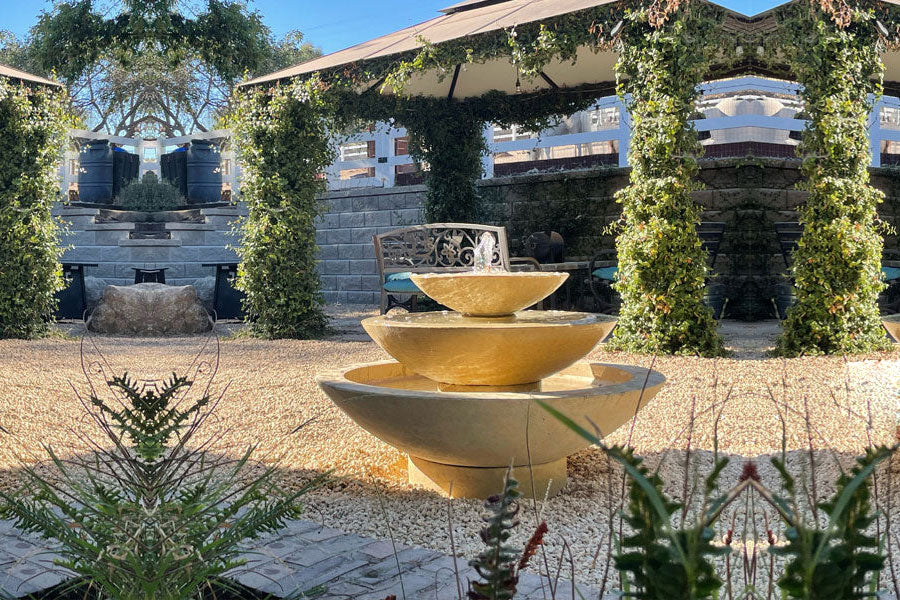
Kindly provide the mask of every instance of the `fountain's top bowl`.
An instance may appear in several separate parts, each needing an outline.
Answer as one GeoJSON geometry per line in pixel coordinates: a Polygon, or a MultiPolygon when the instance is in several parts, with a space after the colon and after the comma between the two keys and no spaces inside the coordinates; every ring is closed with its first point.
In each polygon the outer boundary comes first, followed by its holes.
{"type": "Polygon", "coordinates": [[[467,316],[482,317],[491,317],[509,315],[535,304],[550,295],[563,284],[568,277],[569,273],[545,272],[521,272],[489,271],[482,272],[427,273],[413,274],[410,278],[422,292],[439,303],[467,316]]]}

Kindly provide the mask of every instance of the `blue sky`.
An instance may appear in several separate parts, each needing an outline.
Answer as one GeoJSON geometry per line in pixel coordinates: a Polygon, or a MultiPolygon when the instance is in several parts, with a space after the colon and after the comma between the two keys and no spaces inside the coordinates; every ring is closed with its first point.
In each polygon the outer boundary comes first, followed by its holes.
{"type": "MultiPolygon", "coordinates": [[[[298,29],[304,32],[308,41],[322,47],[325,52],[332,52],[349,46],[434,17],[439,9],[454,4],[459,0],[256,0],[250,4],[263,15],[266,23],[278,37],[292,29],[298,29]]],[[[20,36],[24,36],[42,10],[51,8],[52,4],[49,0],[0,0],[2,7],[0,14],[0,29],[8,29],[20,36]]],[[[720,0],[722,5],[745,14],[753,14],[764,11],[778,4],[782,0],[720,0]]]]}

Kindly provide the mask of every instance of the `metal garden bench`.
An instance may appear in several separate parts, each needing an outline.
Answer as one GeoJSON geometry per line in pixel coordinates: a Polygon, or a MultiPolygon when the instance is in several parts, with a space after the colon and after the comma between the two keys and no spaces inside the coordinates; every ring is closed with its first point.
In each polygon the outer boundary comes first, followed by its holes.
{"type": "Polygon", "coordinates": [[[506,229],[502,227],[463,223],[435,223],[393,230],[373,236],[373,240],[380,285],[381,299],[380,305],[382,315],[396,305],[415,311],[418,296],[422,293],[409,277],[414,273],[447,272],[467,271],[473,269],[474,251],[480,237],[487,231],[495,237],[496,242],[492,265],[509,270],[510,262],[506,229]],[[407,300],[400,302],[396,296],[408,296],[407,300]]]}

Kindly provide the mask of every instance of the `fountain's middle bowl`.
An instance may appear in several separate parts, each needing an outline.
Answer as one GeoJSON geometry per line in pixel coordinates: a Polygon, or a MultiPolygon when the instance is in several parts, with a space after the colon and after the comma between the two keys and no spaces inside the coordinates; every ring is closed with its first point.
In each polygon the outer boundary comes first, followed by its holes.
{"type": "Polygon", "coordinates": [[[411,279],[422,292],[439,303],[465,315],[490,317],[509,315],[535,304],[556,291],[570,275],[564,272],[492,272],[424,273],[411,275],[411,279]]]}
{"type": "Polygon", "coordinates": [[[557,311],[523,311],[507,317],[488,318],[464,316],[458,313],[446,311],[387,315],[363,319],[362,326],[378,345],[413,372],[441,383],[468,386],[506,386],[533,383],[570,366],[590,352],[615,326],[616,318],[608,315],[557,311]]]}

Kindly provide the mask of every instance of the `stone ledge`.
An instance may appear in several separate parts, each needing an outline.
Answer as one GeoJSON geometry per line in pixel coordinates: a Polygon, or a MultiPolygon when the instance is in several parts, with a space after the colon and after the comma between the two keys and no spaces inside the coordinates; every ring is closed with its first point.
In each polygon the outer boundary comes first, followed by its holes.
{"type": "Polygon", "coordinates": [[[118,230],[125,231],[133,231],[135,228],[135,222],[113,222],[111,223],[100,223],[88,224],[83,227],[83,231],[114,231],[118,230]]]}
{"type": "Polygon", "coordinates": [[[228,207],[206,208],[200,209],[201,214],[204,216],[230,216],[228,217],[246,215],[248,211],[247,211],[246,207],[240,206],[233,207],[228,207]]]}
{"type": "Polygon", "coordinates": [[[118,241],[118,246],[123,247],[127,246],[132,247],[178,247],[182,246],[182,241],[177,239],[123,239],[118,241]]]}
{"type": "Polygon", "coordinates": [[[76,207],[59,206],[59,207],[53,209],[53,213],[58,215],[67,217],[74,216],[96,216],[100,213],[99,209],[76,207]]]}
{"type": "Polygon", "coordinates": [[[198,230],[199,231],[216,231],[215,225],[203,223],[191,223],[169,222],[164,224],[167,231],[179,230],[192,231],[198,230]]]}

